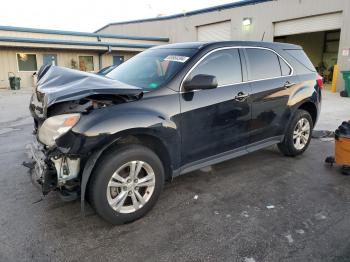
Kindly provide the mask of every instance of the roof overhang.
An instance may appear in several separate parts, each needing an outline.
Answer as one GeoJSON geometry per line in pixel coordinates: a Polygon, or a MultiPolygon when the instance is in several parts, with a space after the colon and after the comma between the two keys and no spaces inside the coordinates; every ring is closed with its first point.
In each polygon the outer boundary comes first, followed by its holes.
{"type": "Polygon", "coordinates": [[[0,26],[0,31],[12,31],[17,32],[32,33],[56,35],[76,36],[91,37],[95,37],[96,39],[101,38],[125,39],[132,40],[158,41],[163,42],[169,42],[169,38],[164,37],[138,36],[121,35],[117,34],[101,34],[97,33],[81,32],[72,31],[56,30],[44,29],[30,28],[22,27],[4,26],[0,26]]]}

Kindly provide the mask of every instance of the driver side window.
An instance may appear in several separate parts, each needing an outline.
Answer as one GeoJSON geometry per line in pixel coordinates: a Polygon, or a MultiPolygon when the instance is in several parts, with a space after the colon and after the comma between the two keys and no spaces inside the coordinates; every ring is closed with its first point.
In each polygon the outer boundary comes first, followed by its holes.
{"type": "Polygon", "coordinates": [[[238,49],[225,49],[223,50],[215,51],[206,57],[198,64],[188,77],[188,79],[192,79],[194,76],[199,74],[212,75],[216,77],[218,82],[218,86],[233,84],[242,82],[242,72],[240,58],[239,54],[238,49]]]}

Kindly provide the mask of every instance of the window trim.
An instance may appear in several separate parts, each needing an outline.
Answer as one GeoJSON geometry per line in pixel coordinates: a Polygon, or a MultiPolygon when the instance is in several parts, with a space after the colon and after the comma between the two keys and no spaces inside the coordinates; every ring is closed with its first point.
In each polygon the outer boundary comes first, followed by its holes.
{"type": "Polygon", "coordinates": [[[37,72],[38,70],[38,54],[36,53],[28,53],[18,52],[20,53],[16,53],[15,57],[16,55],[17,68],[17,72],[26,72],[30,73],[37,72]],[[18,55],[20,54],[35,55],[36,65],[37,69],[35,70],[20,70],[19,66],[18,55]]]}
{"type": "MultiPolygon", "coordinates": [[[[265,78],[254,80],[250,80],[244,81],[242,78],[242,82],[236,83],[227,84],[223,85],[219,85],[217,88],[229,86],[242,84],[255,82],[258,81],[268,80],[287,77],[292,76],[294,73],[294,69],[286,59],[285,59],[278,53],[274,50],[269,48],[264,47],[246,46],[235,46],[233,47],[222,47],[214,49],[210,51],[201,57],[191,68],[185,75],[181,82],[180,87],[180,93],[184,93],[188,92],[183,89],[183,84],[187,79],[187,78],[191,73],[198,65],[200,63],[208,56],[213,53],[218,51],[232,49],[261,49],[268,50],[274,53],[284,61],[290,67],[291,71],[289,75],[287,75],[283,76],[281,71],[281,76],[274,77],[270,78],[265,78]]],[[[242,59],[240,59],[241,67],[243,67],[242,63],[242,59]]],[[[197,90],[193,90],[189,92],[198,91],[199,91],[199,89],[197,90]]],[[[244,54],[244,55],[247,60],[245,52],[244,54]]],[[[243,75],[243,70],[242,73],[243,75]]]]}
{"type": "Polygon", "coordinates": [[[95,67],[94,55],[92,54],[93,55],[87,54],[80,54],[76,55],[78,56],[78,70],[84,72],[96,72],[95,67]],[[92,59],[93,69],[92,71],[82,71],[80,68],[80,63],[79,58],[82,57],[88,57],[86,56],[90,56],[94,59],[92,59]]]}
{"type": "MultiPolygon", "coordinates": [[[[283,62],[285,61],[280,58],[282,57],[278,57],[279,64],[281,72],[281,75],[284,76],[283,73],[282,65],[281,61],[283,61],[283,62]]],[[[290,69],[289,72],[291,72],[291,69],[288,64],[287,65],[289,68],[290,69]]],[[[288,76],[287,74],[286,76],[288,76]]]]}

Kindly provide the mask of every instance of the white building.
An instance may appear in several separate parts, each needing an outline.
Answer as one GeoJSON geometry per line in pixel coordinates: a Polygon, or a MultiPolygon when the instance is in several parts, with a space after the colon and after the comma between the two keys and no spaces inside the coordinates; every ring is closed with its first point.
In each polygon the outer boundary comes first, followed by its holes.
{"type": "Polygon", "coordinates": [[[0,88],[9,88],[9,76],[16,76],[21,78],[21,84],[22,88],[30,88],[33,84],[33,74],[39,70],[42,65],[48,63],[89,72],[96,72],[105,67],[119,64],[140,52],[148,48],[153,46],[167,43],[169,39],[160,37],[140,37],[123,35],[79,32],[55,30],[50,30],[18,27],[0,26],[0,88]]]}

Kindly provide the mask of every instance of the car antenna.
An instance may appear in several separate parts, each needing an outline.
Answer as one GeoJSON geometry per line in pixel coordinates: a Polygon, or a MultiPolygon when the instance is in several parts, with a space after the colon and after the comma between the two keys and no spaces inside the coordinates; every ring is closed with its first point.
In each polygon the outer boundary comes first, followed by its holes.
{"type": "Polygon", "coordinates": [[[264,30],[261,41],[263,41],[264,40],[265,32],[264,30]]]}

